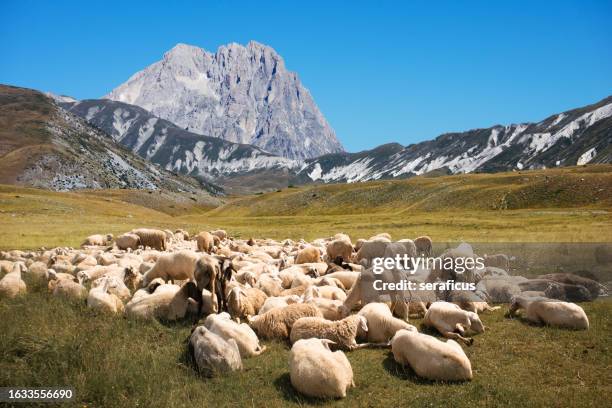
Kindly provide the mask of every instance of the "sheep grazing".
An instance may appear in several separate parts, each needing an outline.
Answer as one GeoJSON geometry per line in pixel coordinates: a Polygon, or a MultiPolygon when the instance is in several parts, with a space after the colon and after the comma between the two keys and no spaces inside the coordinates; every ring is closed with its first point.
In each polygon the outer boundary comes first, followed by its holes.
{"type": "Polygon", "coordinates": [[[316,317],[303,317],[295,322],[291,330],[290,338],[291,344],[299,340],[311,338],[327,339],[333,341],[337,347],[346,350],[353,350],[367,345],[358,345],[356,341],[357,337],[364,338],[368,331],[367,320],[364,316],[353,315],[337,321],[332,321],[316,317]]]}
{"type": "Polygon", "coordinates": [[[421,236],[414,239],[414,243],[416,247],[417,253],[419,255],[427,256],[427,257],[431,256],[433,246],[431,238],[428,236],[421,236]]]}
{"type": "Polygon", "coordinates": [[[189,340],[189,353],[193,359],[200,373],[205,376],[212,377],[230,372],[242,370],[243,367],[238,346],[234,339],[225,340],[220,336],[212,332],[204,326],[199,326],[193,330],[189,340]]]}
{"type": "Polygon", "coordinates": [[[152,293],[146,293],[146,291],[134,295],[131,301],[125,307],[127,316],[140,319],[153,319],[155,318],[172,321],[184,318],[188,312],[197,313],[201,302],[202,292],[199,292],[194,282],[188,281],[180,287],[172,284],[162,284],[158,286],[153,290],[149,289],[152,293]]]}
{"type": "Polygon", "coordinates": [[[190,239],[190,236],[188,232],[182,229],[176,229],[174,233],[175,240],[180,241],[186,241],[190,239]]]}
{"type": "Polygon", "coordinates": [[[87,297],[87,303],[88,307],[99,311],[112,313],[114,314],[124,312],[124,307],[123,303],[119,297],[109,292],[109,288],[111,284],[110,280],[106,280],[103,285],[91,289],[87,297]]]}
{"type": "Polygon", "coordinates": [[[166,281],[171,280],[194,280],[194,271],[196,264],[200,257],[200,255],[190,250],[183,250],[177,252],[164,254],[160,257],[152,268],[144,274],[142,281],[142,286],[147,286],[154,278],[161,278],[166,281]]]}
{"type": "Polygon", "coordinates": [[[203,231],[198,234],[195,237],[196,242],[198,251],[203,252],[211,253],[214,248],[214,242],[213,235],[205,231],[203,231]]]}
{"type": "Polygon", "coordinates": [[[200,291],[205,289],[211,292],[215,298],[219,311],[228,311],[227,300],[227,293],[226,288],[227,284],[231,279],[234,272],[231,259],[207,255],[202,255],[197,261],[195,265],[194,278],[197,283],[197,287],[200,291]]]}
{"type": "Polygon", "coordinates": [[[413,331],[417,331],[417,329],[403,320],[393,317],[392,313],[388,306],[384,303],[373,302],[366,305],[359,311],[358,315],[366,317],[368,327],[367,336],[368,342],[375,343],[386,343],[394,336],[396,332],[402,329],[413,331]]]}
{"type": "Polygon", "coordinates": [[[464,381],[472,379],[471,363],[460,345],[453,340],[441,341],[432,336],[408,330],[401,330],[396,333],[391,342],[391,347],[394,358],[397,363],[410,366],[418,376],[431,380],[448,381],[464,381]]]}
{"type": "Polygon", "coordinates": [[[204,324],[207,329],[226,340],[233,339],[236,341],[238,347],[242,358],[256,356],[265,351],[266,347],[259,344],[259,339],[253,330],[245,323],[240,324],[231,320],[230,315],[224,312],[220,314],[212,314],[207,317],[204,324]]]}
{"type": "Polygon", "coordinates": [[[118,249],[123,250],[136,250],[141,244],[140,237],[133,233],[127,233],[120,235],[116,238],[115,243],[118,249]]]}
{"type": "Polygon", "coordinates": [[[113,238],[113,234],[109,234],[105,235],[95,234],[96,235],[91,235],[86,238],[81,245],[81,247],[92,246],[105,246],[112,242],[113,238]]]}
{"type": "Polygon", "coordinates": [[[513,300],[509,310],[509,316],[515,316],[520,309],[525,309],[524,316],[526,320],[535,324],[541,324],[568,329],[585,330],[589,329],[589,321],[583,309],[579,306],[573,303],[559,301],[543,298],[532,298],[524,296],[516,296],[513,300]]]}
{"type": "Polygon", "coordinates": [[[262,291],[256,288],[250,288],[234,287],[230,292],[228,296],[228,310],[231,317],[238,320],[241,319],[248,319],[249,316],[253,316],[257,314],[263,306],[267,298],[266,294],[262,291]]]}
{"type": "Polygon", "coordinates": [[[475,333],[483,333],[485,328],[480,319],[476,313],[463,310],[457,305],[449,302],[438,301],[431,304],[424,317],[423,322],[424,326],[432,327],[445,337],[451,339],[456,339],[461,341],[468,345],[473,344],[473,338],[468,338],[464,337],[466,331],[471,331],[475,333]]]}
{"type": "Polygon", "coordinates": [[[307,304],[298,303],[289,305],[281,309],[273,309],[263,314],[248,318],[249,324],[260,336],[271,339],[273,338],[284,339],[288,339],[293,324],[299,319],[303,317],[323,317],[322,314],[316,306],[307,304]]]}
{"type": "Polygon", "coordinates": [[[227,232],[225,230],[219,229],[220,230],[211,231],[211,233],[213,236],[217,236],[221,241],[225,240],[228,236],[227,232]]]}
{"type": "Polygon", "coordinates": [[[327,256],[330,261],[334,261],[339,258],[341,262],[349,262],[352,258],[353,249],[352,245],[350,241],[343,238],[339,239],[335,239],[327,244],[326,249],[327,256]]]}
{"type": "Polygon", "coordinates": [[[384,257],[385,251],[387,247],[388,243],[387,241],[374,241],[370,240],[370,241],[363,242],[360,248],[354,258],[356,262],[364,265],[367,267],[369,266],[374,258],[380,258],[384,257]]]}
{"type": "Polygon", "coordinates": [[[329,348],[329,340],[312,338],[297,341],[291,348],[289,360],[290,379],[293,387],[299,392],[310,397],[323,398],[344,398],[350,388],[355,386],[353,379],[353,372],[349,361],[342,351],[332,352],[329,348]]]}
{"type": "Polygon", "coordinates": [[[312,246],[308,246],[298,251],[295,261],[295,264],[314,263],[318,263],[322,262],[321,258],[321,254],[318,248],[312,246]]]}
{"type": "Polygon", "coordinates": [[[141,228],[130,231],[131,233],[137,235],[140,239],[140,245],[154,249],[162,251],[166,251],[166,234],[164,231],[160,230],[145,228],[141,228]]]}
{"type": "Polygon", "coordinates": [[[27,288],[26,284],[22,279],[22,273],[25,273],[27,269],[23,262],[15,262],[12,266],[11,272],[7,273],[0,281],[0,298],[14,298],[27,292],[27,288]]]}

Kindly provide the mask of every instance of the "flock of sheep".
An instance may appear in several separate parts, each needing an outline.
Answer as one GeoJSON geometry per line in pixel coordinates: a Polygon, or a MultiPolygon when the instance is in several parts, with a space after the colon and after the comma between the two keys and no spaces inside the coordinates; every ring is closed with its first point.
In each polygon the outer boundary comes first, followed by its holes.
{"type": "MultiPolygon", "coordinates": [[[[58,248],[30,252],[18,251],[0,252],[0,297],[14,297],[27,293],[26,281],[40,280],[46,282],[51,295],[84,302],[92,309],[140,319],[178,320],[190,316],[200,320],[189,337],[189,350],[200,373],[211,376],[242,369],[242,359],[256,356],[266,351],[259,338],[290,341],[289,369],[292,386],[303,395],[324,398],[345,397],[348,389],[354,386],[352,366],[343,352],[368,347],[390,347],[397,363],[411,367],[418,376],[432,380],[463,381],[472,379],[471,363],[458,341],[470,346],[474,340],[469,335],[486,331],[478,313],[493,309],[488,303],[510,302],[510,315],[524,308],[524,318],[534,323],[574,329],[588,329],[589,321],[582,308],[571,302],[592,300],[606,291],[598,282],[571,274],[551,274],[532,279],[509,275],[508,257],[501,255],[485,257],[485,267],[472,270],[461,278],[476,283],[476,291],[419,293],[409,300],[364,303],[360,297],[362,271],[370,267],[374,258],[404,253],[410,256],[431,255],[433,242],[427,237],[404,239],[392,244],[389,233],[354,242],[344,233],[311,242],[285,240],[281,242],[269,239],[234,239],[221,229],[192,236],[184,230],[171,231],[140,228],[117,237],[98,235],[88,237],[80,249],[58,248]],[[423,325],[437,330],[447,341],[420,332],[407,321],[414,317],[423,317],[423,325]]],[[[424,282],[459,278],[452,270],[421,270],[410,278],[424,282]]],[[[439,256],[455,256],[452,249],[439,256]]]]}

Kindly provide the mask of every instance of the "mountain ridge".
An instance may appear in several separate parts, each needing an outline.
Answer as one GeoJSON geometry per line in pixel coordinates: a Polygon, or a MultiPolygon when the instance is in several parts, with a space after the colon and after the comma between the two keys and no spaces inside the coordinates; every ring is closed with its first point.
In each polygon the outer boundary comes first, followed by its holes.
{"type": "Polygon", "coordinates": [[[322,154],[344,151],[342,146],[306,88],[301,83],[296,73],[287,70],[281,56],[271,47],[252,41],[245,46],[236,43],[220,46],[216,52],[212,53],[198,47],[180,43],[164,54],[162,59],[134,74],[125,82],[107,94],[103,98],[140,106],[153,114],[191,132],[223,139],[231,142],[251,144],[276,155],[293,159],[302,159],[316,157],[322,154]]]}

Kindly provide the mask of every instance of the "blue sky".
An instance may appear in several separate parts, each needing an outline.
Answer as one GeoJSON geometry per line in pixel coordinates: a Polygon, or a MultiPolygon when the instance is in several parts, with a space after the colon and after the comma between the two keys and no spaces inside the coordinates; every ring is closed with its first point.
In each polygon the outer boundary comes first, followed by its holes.
{"type": "Polygon", "coordinates": [[[500,1],[388,2],[292,1],[244,2],[230,1],[116,2],[110,1],[40,2],[1,0],[0,12],[4,19],[0,29],[0,82],[71,95],[80,99],[100,97],[139,70],[160,59],[163,53],[180,41],[215,51],[219,45],[234,42],[245,44],[252,39],[271,46],[283,56],[289,69],[297,72],[348,151],[357,151],[395,140],[405,145],[434,137],[442,133],[516,122],[541,120],[547,115],[598,101],[612,92],[612,1],[500,1]]]}

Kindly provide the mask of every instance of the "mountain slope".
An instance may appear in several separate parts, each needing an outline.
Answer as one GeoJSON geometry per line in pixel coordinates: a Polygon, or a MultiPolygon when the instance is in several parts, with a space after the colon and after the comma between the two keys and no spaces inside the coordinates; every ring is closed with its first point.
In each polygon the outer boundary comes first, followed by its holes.
{"type": "Polygon", "coordinates": [[[102,99],[103,100],[86,100],[74,103],[65,103],[61,104],[70,112],[83,118],[106,133],[116,142],[121,144],[140,156],[168,170],[194,176],[201,179],[214,180],[220,176],[227,176],[259,170],[296,167],[298,163],[288,159],[275,156],[251,145],[232,143],[221,139],[188,132],[165,120],[158,118],[140,107],[120,102],[102,99]]]}
{"type": "Polygon", "coordinates": [[[165,54],[162,60],[133,75],[128,81],[111,91],[105,98],[139,106],[162,118],[192,132],[219,138],[236,143],[251,144],[279,156],[295,159],[311,158],[343,150],[333,131],[319,110],[308,90],[303,87],[296,74],[286,70],[283,59],[270,47],[252,41],[246,46],[233,43],[219,48],[214,54],[197,47],[179,44],[165,54]]]}
{"type": "Polygon", "coordinates": [[[125,188],[199,193],[203,187],[192,178],[176,175],[160,169],[112,142],[106,134],[94,128],[85,121],[61,108],[50,98],[37,91],[9,86],[0,85],[0,183],[39,187],[60,191],[88,188],[125,188]]]}
{"type": "Polygon", "coordinates": [[[397,144],[384,145],[364,152],[331,154],[312,160],[308,160],[296,176],[300,183],[311,181],[326,182],[350,182],[407,177],[444,169],[451,173],[490,172],[578,165],[589,163],[612,163],[612,96],[598,103],[552,116],[538,123],[517,124],[472,130],[465,132],[444,134],[433,140],[426,141],[403,148],[397,144]]]}

